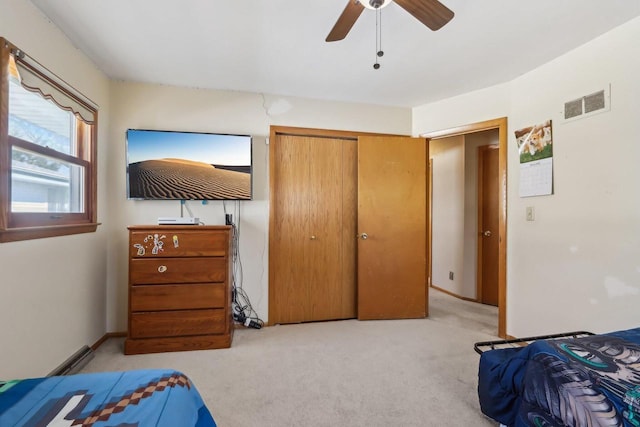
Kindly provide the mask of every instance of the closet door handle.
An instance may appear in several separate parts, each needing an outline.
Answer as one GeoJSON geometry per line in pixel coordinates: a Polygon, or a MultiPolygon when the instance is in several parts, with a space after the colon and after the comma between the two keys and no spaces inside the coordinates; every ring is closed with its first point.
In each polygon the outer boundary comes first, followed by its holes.
{"type": "Polygon", "coordinates": [[[311,235],[313,236],[310,236],[310,240],[316,240],[317,239],[315,235],[311,235]]]}
{"type": "Polygon", "coordinates": [[[369,236],[368,235],[367,233],[360,233],[362,234],[358,234],[356,237],[361,239],[362,240],[367,240],[369,236]]]}

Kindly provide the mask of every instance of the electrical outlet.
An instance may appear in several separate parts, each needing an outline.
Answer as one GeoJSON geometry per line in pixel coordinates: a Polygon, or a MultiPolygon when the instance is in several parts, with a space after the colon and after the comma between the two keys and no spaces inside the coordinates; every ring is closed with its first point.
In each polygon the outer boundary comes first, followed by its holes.
{"type": "Polygon", "coordinates": [[[533,206],[529,206],[527,207],[526,208],[526,221],[534,221],[535,219],[535,210],[533,206]]]}
{"type": "Polygon", "coordinates": [[[454,274],[451,270],[449,273],[449,278],[450,280],[454,280],[454,274]]]}

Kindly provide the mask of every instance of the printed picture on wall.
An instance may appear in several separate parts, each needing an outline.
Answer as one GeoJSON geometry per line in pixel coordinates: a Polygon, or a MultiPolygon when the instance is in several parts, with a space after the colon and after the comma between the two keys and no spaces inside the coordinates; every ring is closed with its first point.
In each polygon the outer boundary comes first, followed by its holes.
{"type": "Polygon", "coordinates": [[[515,131],[519,154],[521,164],[533,161],[552,157],[552,127],[551,120],[537,125],[524,128],[515,131]]]}
{"type": "Polygon", "coordinates": [[[516,140],[518,148],[520,161],[520,169],[519,192],[521,197],[541,196],[553,194],[553,155],[552,130],[551,119],[540,124],[520,129],[515,132],[516,140]]]}

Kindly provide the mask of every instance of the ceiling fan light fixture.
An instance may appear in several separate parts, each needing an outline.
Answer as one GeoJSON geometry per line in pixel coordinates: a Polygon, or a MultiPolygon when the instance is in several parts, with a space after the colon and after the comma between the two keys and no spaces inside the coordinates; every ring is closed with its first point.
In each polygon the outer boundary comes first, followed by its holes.
{"type": "Polygon", "coordinates": [[[356,0],[359,2],[366,8],[373,10],[380,9],[385,7],[393,1],[391,0],[356,0]]]}

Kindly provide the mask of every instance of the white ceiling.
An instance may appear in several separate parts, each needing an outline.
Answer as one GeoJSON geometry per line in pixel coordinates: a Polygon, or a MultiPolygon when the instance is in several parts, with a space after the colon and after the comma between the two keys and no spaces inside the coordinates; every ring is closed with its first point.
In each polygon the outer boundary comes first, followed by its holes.
{"type": "Polygon", "coordinates": [[[407,107],[415,106],[508,81],[584,43],[640,14],[640,0],[440,0],[456,13],[453,20],[437,32],[431,31],[395,3],[382,10],[382,48],[385,54],[380,60],[380,70],[372,69],[376,58],[375,11],[365,10],[344,41],[328,43],[324,41],[348,0],[32,0],[58,27],[112,79],[195,87],[220,89],[407,107]]]}

